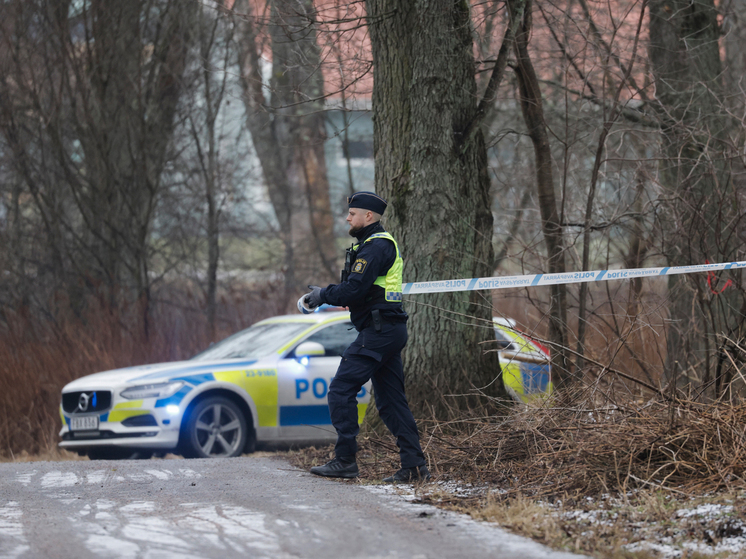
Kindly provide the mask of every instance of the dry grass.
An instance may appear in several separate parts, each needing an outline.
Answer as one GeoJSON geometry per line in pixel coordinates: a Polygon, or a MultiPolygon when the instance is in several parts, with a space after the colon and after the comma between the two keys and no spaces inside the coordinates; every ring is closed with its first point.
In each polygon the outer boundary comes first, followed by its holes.
{"type": "Polygon", "coordinates": [[[563,406],[551,402],[545,407],[515,410],[509,416],[490,422],[466,421],[458,423],[426,425],[423,441],[434,462],[434,469],[446,478],[455,475],[471,483],[497,485],[511,492],[532,494],[537,497],[570,495],[576,498],[618,491],[624,493],[631,489],[666,489],[686,496],[743,488],[746,465],[746,404],[708,404],[681,399],[669,400],[659,398],[643,403],[632,401],[596,406],[589,401],[563,406]]]}
{"type": "Polygon", "coordinates": [[[627,495],[622,499],[605,496],[595,499],[588,499],[571,507],[559,502],[549,506],[520,495],[512,499],[495,501],[489,497],[479,506],[471,507],[466,511],[476,518],[494,522],[516,533],[528,537],[552,547],[604,558],[624,559],[631,558],[640,559],[665,556],[682,556],[690,559],[719,557],[740,558],[746,557],[746,541],[743,537],[744,524],[741,520],[746,512],[746,500],[736,494],[725,494],[689,499],[660,491],[644,490],[627,495]],[[740,545],[728,538],[739,537],[740,545]]]}
{"type": "MultiPolygon", "coordinates": [[[[550,499],[569,494],[574,499],[606,493],[625,493],[633,489],[662,489],[685,496],[746,489],[746,404],[706,404],[684,400],[653,399],[641,405],[633,401],[612,406],[592,407],[587,403],[570,407],[550,406],[515,410],[506,417],[489,421],[469,419],[447,423],[421,422],[423,448],[429,457],[431,471],[441,479],[504,488],[506,495],[521,494],[550,499]]],[[[398,467],[398,458],[393,440],[386,434],[361,437],[360,463],[363,477],[373,478],[398,467]]],[[[303,467],[324,462],[329,456],[329,449],[307,449],[298,459],[303,467]]]]}
{"type": "Polygon", "coordinates": [[[488,495],[481,506],[468,508],[468,512],[475,518],[496,522],[501,526],[514,532],[557,548],[565,547],[567,539],[557,518],[545,507],[533,500],[520,495],[508,503],[494,500],[488,495]]]}
{"type": "Polygon", "coordinates": [[[22,451],[18,454],[14,454],[4,457],[0,457],[0,463],[17,462],[29,462],[52,461],[56,462],[61,461],[73,461],[88,460],[88,458],[81,456],[76,453],[67,451],[55,446],[36,454],[31,454],[25,450],[22,451]]]}
{"type": "MultiPolygon", "coordinates": [[[[515,409],[506,417],[487,421],[468,418],[448,423],[420,422],[423,445],[436,482],[416,488],[421,501],[468,513],[477,518],[491,520],[515,532],[554,547],[603,557],[640,559],[665,556],[659,548],[634,547],[635,542],[663,542],[666,549],[684,550],[682,557],[701,557],[697,548],[686,549],[685,542],[707,547],[707,557],[746,557],[746,552],[724,547],[732,537],[746,535],[746,486],[744,482],[746,430],[746,404],[704,404],[683,399],[668,400],[662,397],[642,403],[631,401],[593,405],[587,400],[573,405],[515,409]],[[716,505],[717,515],[678,515],[679,510],[693,510],[703,504],[716,505]]],[[[373,433],[360,438],[358,461],[361,471],[360,483],[376,483],[399,467],[397,450],[390,435],[373,433]]],[[[292,453],[290,459],[302,469],[325,462],[332,456],[332,448],[311,448],[292,453]]],[[[739,542],[746,548],[746,538],[739,542]]]]}

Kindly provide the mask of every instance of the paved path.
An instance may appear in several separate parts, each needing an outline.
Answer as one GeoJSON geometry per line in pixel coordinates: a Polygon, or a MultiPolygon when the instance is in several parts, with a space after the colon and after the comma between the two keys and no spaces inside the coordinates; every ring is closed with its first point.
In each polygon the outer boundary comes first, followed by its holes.
{"type": "Polygon", "coordinates": [[[279,459],[262,455],[223,460],[184,460],[41,462],[0,464],[0,558],[136,558],[153,559],[246,557],[275,559],[296,558],[418,558],[566,559],[578,556],[553,551],[489,525],[429,506],[412,503],[387,487],[326,480],[298,470],[279,459]]]}

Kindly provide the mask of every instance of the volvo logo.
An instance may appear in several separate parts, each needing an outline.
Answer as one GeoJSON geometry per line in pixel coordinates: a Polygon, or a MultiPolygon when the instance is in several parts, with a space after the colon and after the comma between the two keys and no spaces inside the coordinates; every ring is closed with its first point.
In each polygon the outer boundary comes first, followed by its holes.
{"type": "Polygon", "coordinates": [[[89,394],[85,393],[81,393],[78,400],[78,405],[76,411],[83,412],[87,412],[90,404],[95,408],[96,404],[96,394],[97,393],[93,392],[89,394]]]}

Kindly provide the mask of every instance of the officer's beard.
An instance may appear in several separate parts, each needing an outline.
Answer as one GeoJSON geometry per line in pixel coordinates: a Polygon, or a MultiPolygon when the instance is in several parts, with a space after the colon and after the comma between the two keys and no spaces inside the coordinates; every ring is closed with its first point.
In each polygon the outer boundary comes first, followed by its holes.
{"type": "Polygon", "coordinates": [[[348,234],[352,237],[358,238],[357,237],[361,230],[362,232],[363,227],[350,227],[348,234]]]}

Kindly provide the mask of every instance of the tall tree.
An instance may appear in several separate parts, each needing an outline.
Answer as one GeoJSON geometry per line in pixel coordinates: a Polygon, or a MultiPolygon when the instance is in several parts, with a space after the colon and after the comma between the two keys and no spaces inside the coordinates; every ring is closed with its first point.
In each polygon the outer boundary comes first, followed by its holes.
{"type": "Polygon", "coordinates": [[[176,123],[175,114],[183,89],[182,76],[187,64],[196,1],[164,0],[152,3],[133,1],[112,4],[98,0],[18,3],[14,28],[2,37],[3,47],[9,49],[12,66],[0,78],[0,131],[13,154],[13,164],[45,225],[48,246],[52,247],[55,274],[66,279],[71,295],[85,281],[101,287],[113,305],[121,292],[142,302],[146,333],[150,291],[148,242],[162,177],[176,123]]]}
{"type": "Polygon", "coordinates": [[[256,5],[246,0],[238,0],[234,5],[234,12],[240,20],[240,43],[239,61],[248,125],[277,219],[285,250],[285,273],[287,290],[296,291],[310,281],[333,280],[337,274],[337,254],[329,196],[329,187],[324,149],[326,134],[324,115],[325,94],[320,52],[316,39],[316,14],[313,0],[270,0],[268,24],[271,52],[264,52],[264,39],[257,24],[256,5]],[[272,69],[269,83],[264,82],[262,55],[272,56],[272,69]]]}
{"type": "Polygon", "coordinates": [[[738,0],[726,0],[721,3],[721,10],[723,14],[722,32],[725,36],[723,41],[725,54],[724,80],[726,105],[740,122],[741,111],[746,103],[746,48],[746,4],[738,0]]]}
{"type": "Polygon", "coordinates": [[[223,102],[231,95],[231,74],[228,70],[235,62],[234,25],[230,18],[223,17],[211,7],[202,5],[199,10],[197,33],[200,57],[195,81],[200,85],[194,88],[199,101],[195,103],[196,107],[189,107],[188,117],[190,133],[190,141],[196,152],[198,182],[202,188],[200,193],[205,205],[204,227],[207,244],[207,264],[206,311],[211,338],[215,339],[217,306],[218,270],[220,255],[220,240],[221,216],[226,196],[225,191],[230,181],[230,166],[224,161],[223,144],[227,143],[229,132],[225,131],[227,104],[223,102]]]}
{"type": "MultiPolygon", "coordinates": [[[[473,124],[478,120],[472,32],[468,2],[413,0],[367,0],[367,5],[374,66],[373,108],[376,190],[389,201],[386,224],[402,247],[405,262],[404,281],[478,277],[491,274],[493,261],[492,230],[486,151],[481,128],[473,124]]],[[[491,293],[463,292],[410,297],[404,306],[410,316],[410,340],[404,355],[408,394],[418,414],[446,414],[448,406],[465,407],[475,402],[469,398],[447,398],[451,395],[474,394],[473,388],[495,396],[504,396],[497,353],[488,351],[488,341],[493,339],[491,293]]]]}
{"type": "MultiPolygon", "coordinates": [[[[520,30],[515,34],[515,49],[517,62],[514,67],[518,80],[521,107],[525,122],[533,145],[536,164],[536,179],[542,227],[547,254],[548,273],[565,273],[565,260],[562,221],[556,198],[551,149],[544,115],[542,96],[537,75],[528,50],[529,37],[532,30],[532,1],[528,0],[524,10],[519,15],[521,22],[520,30]]],[[[567,342],[567,309],[565,285],[551,285],[550,290],[549,329],[549,339],[552,344],[552,370],[556,385],[560,387],[571,379],[566,352],[567,342]]]]}
{"type": "MultiPolygon", "coordinates": [[[[662,157],[659,170],[666,201],[660,214],[664,251],[670,266],[733,260],[738,243],[735,227],[738,215],[736,194],[723,157],[726,123],[723,101],[718,15],[714,0],[650,0],[650,37],[649,56],[656,87],[657,105],[662,124],[662,157]]],[[[669,325],[667,333],[668,374],[678,373],[681,380],[707,383],[715,364],[712,358],[715,349],[722,346],[743,321],[737,292],[733,289],[723,292],[702,276],[672,276],[669,282],[669,325]]]]}

